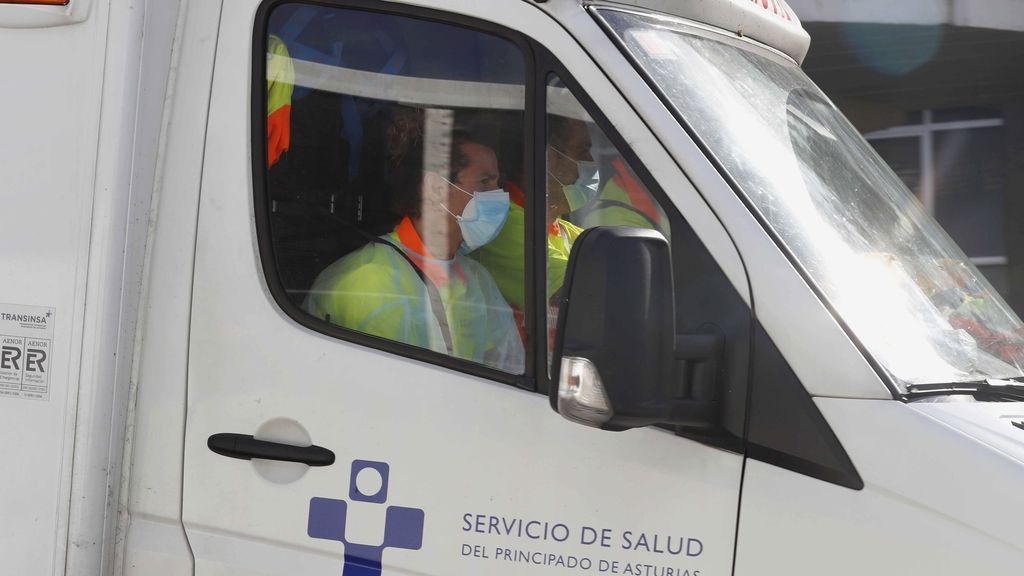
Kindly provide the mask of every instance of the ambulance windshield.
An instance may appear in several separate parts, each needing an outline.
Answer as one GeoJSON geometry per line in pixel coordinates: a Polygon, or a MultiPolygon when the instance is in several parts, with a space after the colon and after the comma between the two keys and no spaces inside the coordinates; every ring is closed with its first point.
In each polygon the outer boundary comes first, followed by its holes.
{"type": "Polygon", "coordinates": [[[647,75],[725,169],[852,332],[900,386],[1021,377],[1024,364],[1024,325],[854,128],[793,62],[743,41],[672,19],[603,8],[599,13],[647,75]]]}

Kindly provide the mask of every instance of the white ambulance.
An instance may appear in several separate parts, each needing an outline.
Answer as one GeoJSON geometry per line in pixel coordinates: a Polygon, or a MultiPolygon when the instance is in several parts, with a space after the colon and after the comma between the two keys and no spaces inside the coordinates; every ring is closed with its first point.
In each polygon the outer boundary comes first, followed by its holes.
{"type": "Polygon", "coordinates": [[[0,432],[0,575],[570,575],[708,576],[916,574],[1010,576],[1024,572],[1024,325],[799,66],[810,40],[784,0],[10,0],[0,3],[0,44],[5,80],[0,109],[0,432]]]}

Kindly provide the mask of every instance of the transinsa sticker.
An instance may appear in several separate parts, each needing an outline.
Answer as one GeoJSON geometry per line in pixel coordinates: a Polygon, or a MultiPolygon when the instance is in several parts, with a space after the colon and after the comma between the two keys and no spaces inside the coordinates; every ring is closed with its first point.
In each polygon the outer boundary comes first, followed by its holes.
{"type": "Polygon", "coordinates": [[[12,397],[48,400],[50,391],[50,372],[53,337],[54,309],[47,307],[0,304],[0,397],[12,397]]]}

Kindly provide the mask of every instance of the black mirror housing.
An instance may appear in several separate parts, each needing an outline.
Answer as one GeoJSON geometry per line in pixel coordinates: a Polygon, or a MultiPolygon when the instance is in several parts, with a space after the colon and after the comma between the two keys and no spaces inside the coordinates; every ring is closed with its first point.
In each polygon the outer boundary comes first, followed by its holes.
{"type": "Polygon", "coordinates": [[[685,373],[693,373],[686,364],[714,357],[721,349],[721,339],[708,335],[676,337],[672,264],[669,244],[659,232],[642,228],[598,227],[585,230],[573,245],[562,295],[552,369],[555,382],[549,393],[553,409],[572,420],[611,431],[662,423],[706,427],[714,420],[716,404],[686,399],[685,373]],[[684,347],[677,354],[677,345],[684,347]]]}

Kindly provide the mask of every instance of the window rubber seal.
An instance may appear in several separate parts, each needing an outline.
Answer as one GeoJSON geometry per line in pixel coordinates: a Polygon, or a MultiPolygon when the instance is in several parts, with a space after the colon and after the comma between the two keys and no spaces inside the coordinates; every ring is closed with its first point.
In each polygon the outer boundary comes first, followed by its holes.
{"type": "MultiPolygon", "coordinates": [[[[537,391],[535,346],[531,345],[537,326],[533,315],[526,313],[527,342],[524,346],[525,362],[523,374],[512,374],[474,362],[426,349],[345,328],[315,317],[305,312],[289,298],[279,275],[271,231],[267,157],[267,96],[264,88],[266,81],[266,55],[270,14],[279,6],[286,4],[300,4],[371,12],[458,26],[497,37],[515,44],[520,49],[524,62],[525,103],[524,114],[528,119],[536,107],[534,80],[536,60],[532,42],[523,34],[494,23],[458,14],[373,0],[264,0],[257,9],[254,21],[251,53],[250,120],[253,213],[258,254],[266,285],[274,302],[286,316],[307,329],[344,341],[531,391],[537,391]]],[[[533,138],[532,123],[528,122],[524,132],[524,170],[529,174],[533,169],[528,147],[533,138]]],[[[527,287],[535,284],[534,268],[531,255],[527,254],[524,268],[527,287]]],[[[531,300],[532,291],[527,290],[527,311],[534,304],[531,300]]],[[[528,195],[525,206],[529,209],[534,199],[528,195]]],[[[531,221],[527,221],[527,235],[531,232],[531,221]]]]}

